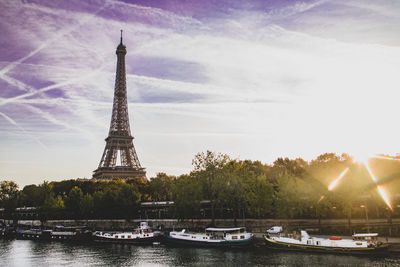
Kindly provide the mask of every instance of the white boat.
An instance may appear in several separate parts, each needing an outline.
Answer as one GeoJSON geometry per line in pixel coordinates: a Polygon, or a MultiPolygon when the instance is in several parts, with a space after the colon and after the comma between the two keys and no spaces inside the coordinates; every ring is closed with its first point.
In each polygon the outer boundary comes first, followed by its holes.
{"type": "Polygon", "coordinates": [[[268,231],[264,236],[266,244],[269,248],[289,250],[311,251],[337,253],[349,253],[354,254],[359,253],[366,254],[384,251],[387,249],[388,245],[378,241],[377,239],[378,233],[353,234],[353,239],[343,239],[338,236],[332,236],[328,238],[311,237],[305,230],[301,230],[300,234],[289,234],[277,233],[273,234],[268,231]]]}
{"type": "Polygon", "coordinates": [[[187,232],[185,229],[181,231],[173,231],[168,235],[167,240],[168,243],[183,245],[199,246],[208,247],[237,247],[246,246],[251,244],[253,239],[253,233],[248,233],[244,227],[237,227],[235,228],[206,228],[204,232],[187,232]]]}
{"type": "Polygon", "coordinates": [[[154,242],[159,242],[163,236],[162,232],[157,231],[153,232],[149,226],[147,222],[141,222],[138,228],[131,232],[95,232],[94,237],[94,241],[99,242],[123,243],[134,244],[140,244],[138,243],[146,244],[150,244],[154,242]]]}

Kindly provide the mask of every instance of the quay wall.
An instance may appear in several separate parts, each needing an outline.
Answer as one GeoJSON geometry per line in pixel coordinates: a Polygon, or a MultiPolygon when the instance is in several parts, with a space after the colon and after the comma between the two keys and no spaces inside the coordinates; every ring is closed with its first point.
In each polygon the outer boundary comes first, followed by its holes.
{"type": "MultiPolygon", "coordinates": [[[[390,220],[386,219],[372,219],[367,222],[365,219],[353,219],[350,221],[346,219],[250,219],[238,219],[236,225],[239,226],[244,226],[254,233],[261,233],[265,232],[267,228],[277,225],[283,226],[288,229],[304,229],[314,234],[345,234],[350,235],[355,232],[377,232],[382,236],[396,236],[400,237],[400,218],[394,218],[390,220]]],[[[71,226],[82,225],[86,225],[92,229],[101,230],[130,230],[136,227],[140,221],[147,221],[155,228],[163,225],[166,230],[179,229],[203,229],[211,224],[211,219],[188,219],[184,220],[170,219],[136,219],[132,220],[118,219],[97,219],[95,220],[49,220],[42,222],[38,220],[19,220],[17,224],[31,226],[38,226],[53,227],[57,225],[71,226]]],[[[233,219],[216,219],[214,224],[218,227],[235,227],[233,219]]]]}

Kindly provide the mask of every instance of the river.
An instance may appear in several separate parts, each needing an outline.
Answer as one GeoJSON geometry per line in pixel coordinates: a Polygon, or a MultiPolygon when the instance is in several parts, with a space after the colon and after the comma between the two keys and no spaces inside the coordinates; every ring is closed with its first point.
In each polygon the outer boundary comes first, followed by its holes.
{"type": "Polygon", "coordinates": [[[79,244],[56,242],[45,242],[26,240],[0,240],[0,266],[38,266],[42,267],[49,266],[219,266],[263,266],[267,265],[280,266],[400,266],[400,255],[395,254],[383,256],[358,256],[304,253],[300,252],[285,252],[271,251],[261,246],[244,250],[238,249],[179,248],[167,247],[163,245],[153,246],[141,246],[106,244],[79,244]]]}

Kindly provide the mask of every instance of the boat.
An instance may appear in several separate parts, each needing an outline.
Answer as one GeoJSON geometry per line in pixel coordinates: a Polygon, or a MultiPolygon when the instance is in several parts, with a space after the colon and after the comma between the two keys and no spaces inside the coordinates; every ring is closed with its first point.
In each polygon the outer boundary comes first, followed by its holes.
{"type": "Polygon", "coordinates": [[[6,239],[10,240],[15,238],[16,236],[16,232],[13,228],[8,225],[0,225],[0,239],[6,239]]]}
{"type": "Polygon", "coordinates": [[[52,231],[48,229],[32,228],[30,229],[20,229],[17,233],[16,237],[18,238],[16,239],[29,240],[50,240],[51,238],[51,233],[52,231]]]}
{"type": "Polygon", "coordinates": [[[351,239],[343,239],[338,236],[331,236],[327,238],[312,237],[305,231],[301,229],[300,234],[295,233],[291,234],[286,234],[281,232],[277,233],[273,233],[267,230],[267,234],[264,237],[266,245],[273,249],[307,251],[331,253],[356,254],[370,254],[387,251],[388,245],[377,240],[378,234],[376,233],[366,233],[354,234],[351,239]]]}
{"type": "Polygon", "coordinates": [[[140,222],[139,227],[134,230],[135,231],[129,232],[94,232],[94,241],[99,242],[117,243],[132,244],[148,244],[159,243],[164,236],[162,232],[158,231],[153,231],[147,222],[140,222]]]}
{"type": "Polygon", "coordinates": [[[241,247],[251,245],[253,240],[253,234],[245,231],[247,230],[243,227],[238,227],[234,228],[206,228],[204,232],[188,232],[184,229],[181,231],[171,231],[167,237],[167,242],[171,244],[182,245],[198,246],[203,247],[241,247]]]}
{"type": "Polygon", "coordinates": [[[58,225],[51,231],[50,235],[50,239],[52,240],[69,241],[90,241],[92,238],[92,232],[86,227],[88,226],[69,226],[67,227],[62,225],[58,225]]]}

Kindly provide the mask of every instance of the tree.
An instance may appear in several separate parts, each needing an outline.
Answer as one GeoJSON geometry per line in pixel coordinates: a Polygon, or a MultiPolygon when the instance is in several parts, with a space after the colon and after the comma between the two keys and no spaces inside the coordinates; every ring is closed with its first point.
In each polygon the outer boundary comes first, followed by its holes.
{"type": "Polygon", "coordinates": [[[156,177],[152,178],[151,179],[148,184],[149,194],[151,198],[152,201],[162,201],[171,200],[171,187],[173,182],[176,177],[172,176],[168,176],[167,174],[163,173],[157,173],[156,177]]]}
{"type": "Polygon", "coordinates": [[[249,195],[248,200],[248,210],[251,216],[258,218],[263,218],[267,215],[270,215],[272,212],[272,207],[274,195],[274,190],[272,185],[267,179],[265,175],[258,175],[253,181],[250,185],[249,195]]]}
{"type": "Polygon", "coordinates": [[[18,200],[18,192],[19,194],[18,186],[15,182],[11,181],[3,181],[1,182],[0,183],[0,206],[4,207],[8,212],[13,210],[16,208],[18,200]]]}
{"type": "Polygon", "coordinates": [[[246,168],[246,164],[241,161],[229,161],[223,168],[223,174],[220,179],[216,181],[217,185],[217,190],[220,192],[216,201],[217,204],[232,211],[235,226],[237,223],[237,219],[240,215],[240,211],[244,211],[246,209],[249,198],[250,180],[253,173],[246,168]]]}
{"type": "Polygon", "coordinates": [[[104,195],[105,195],[103,191],[96,191],[93,195],[94,212],[96,217],[99,218],[103,218],[105,214],[105,210],[104,209],[105,205],[104,200],[104,195]]]}
{"type": "Polygon", "coordinates": [[[192,218],[197,217],[200,213],[200,202],[202,197],[201,190],[201,185],[199,181],[187,175],[181,175],[172,186],[172,194],[174,201],[174,215],[181,219],[192,218]]]}
{"type": "Polygon", "coordinates": [[[53,211],[57,209],[63,209],[64,207],[64,202],[61,196],[59,195],[56,197],[52,196],[54,195],[52,193],[50,196],[46,198],[43,205],[42,204],[42,209],[45,210],[49,211],[53,211]]]}
{"type": "Polygon", "coordinates": [[[80,214],[80,203],[83,196],[82,190],[78,187],[76,186],[72,188],[69,193],[65,200],[65,205],[68,210],[72,212],[75,216],[79,216],[80,214]]]}
{"type": "Polygon", "coordinates": [[[94,198],[89,194],[85,194],[80,201],[79,206],[80,211],[84,217],[88,218],[93,214],[94,208],[94,198]]]}
{"type": "Polygon", "coordinates": [[[196,154],[195,158],[193,159],[192,164],[194,167],[194,174],[201,182],[204,196],[210,201],[211,210],[212,224],[215,224],[215,215],[216,201],[220,192],[217,185],[223,174],[222,170],[229,160],[228,156],[224,154],[207,151],[205,154],[204,152],[196,154]]]}
{"type": "Polygon", "coordinates": [[[275,211],[275,215],[279,218],[299,218],[306,214],[312,205],[312,199],[310,196],[310,188],[307,183],[303,180],[293,176],[287,174],[279,178],[278,183],[278,189],[276,193],[275,201],[274,205],[275,211]]]}
{"type": "Polygon", "coordinates": [[[120,215],[129,219],[130,219],[137,210],[138,209],[138,205],[140,201],[140,194],[135,186],[131,184],[126,184],[122,186],[122,187],[119,191],[117,197],[117,201],[118,205],[120,208],[120,215]]]}
{"type": "Polygon", "coordinates": [[[282,159],[284,158],[278,158],[278,159],[274,161],[273,166],[270,170],[270,171],[267,177],[274,183],[277,183],[279,178],[288,175],[293,176],[298,178],[302,178],[305,173],[305,169],[307,168],[308,164],[307,162],[300,158],[294,159],[296,160],[291,160],[288,158],[282,159]]]}
{"type": "Polygon", "coordinates": [[[28,206],[37,207],[42,206],[47,196],[46,192],[42,186],[38,186],[33,184],[25,186],[21,192],[20,205],[24,206],[28,206]]]}

